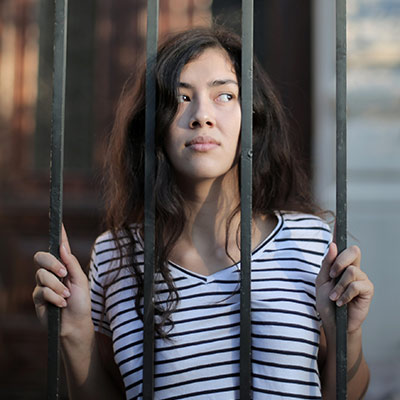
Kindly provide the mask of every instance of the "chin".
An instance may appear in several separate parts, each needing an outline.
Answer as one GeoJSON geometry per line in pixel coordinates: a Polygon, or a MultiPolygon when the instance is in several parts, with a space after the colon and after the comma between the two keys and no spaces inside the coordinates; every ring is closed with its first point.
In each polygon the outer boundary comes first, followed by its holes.
{"type": "Polygon", "coordinates": [[[235,168],[229,168],[218,170],[215,168],[203,168],[195,169],[191,171],[186,171],[185,175],[186,179],[193,183],[197,182],[210,181],[221,180],[233,174],[236,176],[235,172],[237,171],[237,167],[235,168]]]}

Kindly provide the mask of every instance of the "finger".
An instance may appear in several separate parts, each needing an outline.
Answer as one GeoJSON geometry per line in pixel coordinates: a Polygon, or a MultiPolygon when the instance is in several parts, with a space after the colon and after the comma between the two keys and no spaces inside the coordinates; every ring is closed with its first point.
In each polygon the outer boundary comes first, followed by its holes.
{"type": "Polygon", "coordinates": [[[62,297],[66,298],[70,296],[70,292],[68,288],[52,273],[42,268],[36,271],[36,276],[37,286],[47,287],[62,297]]]}
{"type": "Polygon", "coordinates": [[[62,224],[61,241],[61,245],[63,245],[65,246],[68,253],[71,253],[71,250],[67,234],[65,229],[64,224],[62,224]]]}
{"type": "Polygon", "coordinates": [[[45,326],[47,326],[47,303],[44,302],[41,295],[39,293],[41,292],[41,288],[37,286],[34,290],[32,294],[32,296],[35,308],[36,314],[39,320],[45,326]]]}
{"type": "Polygon", "coordinates": [[[361,263],[361,252],[358,246],[351,246],[340,253],[336,258],[331,268],[330,273],[330,277],[333,278],[339,277],[348,266],[351,265],[355,266],[359,268],[361,263]]]}
{"type": "Polygon", "coordinates": [[[350,283],[344,292],[339,298],[336,303],[339,307],[350,302],[357,297],[364,298],[369,299],[367,298],[372,298],[373,292],[373,287],[371,283],[367,280],[359,280],[350,283]]]}
{"type": "Polygon", "coordinates": [[[60,253],[61,259],[65,266],[68,271],[69,277],[70,279],[75,280],[79,280],[84,274],[80,265],[78,261],[75,256],[71,253],[69,253],[67,249],[64,245],[60,245],[60,253]]]}
{"type": "Polygon", "coordinates": [[[336,219],[334,223],[333,234],[333,241],[336,245],[337,242],[336,240],[337,226],[337,222],[336,219]]]}
{"type": "Polygon", "coordinates": [[[337,301],[352,283],[358,281],[366,280],[367,278],[366,274],[357,266],[350,265],[346,269],[329,295],[329,298],[333,301],[337,301]]]}
{"type": "Polygon", "coordinates": [[[65,299],[61,296],[56,293],[48,287],[43,287],[37,286],[33,293],[33,299],[36,309],[48,303],[50,303],[58,307],[66,307],[67,303],[65,299]]]}
{"type": "Polygon", "coordinates": [[[332,264],[334,261],[337,255],[337,247],[335,243],[331,243],[329,246],[328,251],[324,259],[323,259],[320,271],[318,275],[316,283],[318,286],[330,280],[331,279],[329,274],[332,264]]]}
{"type": "Polygon", "coordinates": [[[65,277],[67,274],[67,270],[61,262],[54,256],[49,253],[45,252],[37,252],[34,256],[34,263],[39,269],[42,268],[52,272],[61,278],[65,277]]]}

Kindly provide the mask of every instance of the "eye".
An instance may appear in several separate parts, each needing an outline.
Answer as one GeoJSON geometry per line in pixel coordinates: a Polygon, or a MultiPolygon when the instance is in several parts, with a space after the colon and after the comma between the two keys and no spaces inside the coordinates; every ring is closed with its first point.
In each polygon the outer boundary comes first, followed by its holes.
{"type": "Polygon", "coordinates": [[[217,98],[218,101],[223,102],[228,102],[233,99],[233,95],[232,95],[228,93],[222,93],[224,94],[220,94],[217,98]]]}
{"type": "Polygon", "coordinates": [[[177,97],[178,104],[179,103],[188,102],[190,101],[190,97],[186,95],[182,94],[179,94],[177,97]]]}

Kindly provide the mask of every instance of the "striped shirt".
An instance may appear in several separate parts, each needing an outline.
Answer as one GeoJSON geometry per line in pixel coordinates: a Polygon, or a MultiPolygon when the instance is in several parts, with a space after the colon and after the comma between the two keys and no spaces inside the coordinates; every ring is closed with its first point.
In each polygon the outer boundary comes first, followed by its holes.
{"type": "MultiPolygon", "coordinates": [[[[311,215],[288,213],[277,213],[278,222],[274,230],[252,253],[251,306],[252,318],[252,387],[254,400],[263,399],[321,399],[321,391],[317,360],[319,342],[320,322],[316,310],[315,280],[331,239],[330,229],[320,218],[311,215]]],[[[240,262],[208,276],[199,275],[171,262],[169,266],[175,285],[179,292],[180,300],[176,310],[172,315],[174,326],[169,334],[170,340],[155,338],[155,399],[239,399],[240,300],[238,290],[240,283],[240,262]]],[[[134,302],[136,283],[127,267],[117,272],[115,244],[110,233],[105,233],[96,240],[90,270],[92,316],[96,330],[112,337],[114,357],[124,381],[127,399],[142,398],[143,324],[135,311],[134,302]],[[110,278],[115,281],[107,287],[110,278]]],[[[157,300],[162,304],[168,295],[165,283],[156,276],[157,300]]],[[[138,239],[137,246],[137,259],[143,263],[143,247],[138,239]]]]}

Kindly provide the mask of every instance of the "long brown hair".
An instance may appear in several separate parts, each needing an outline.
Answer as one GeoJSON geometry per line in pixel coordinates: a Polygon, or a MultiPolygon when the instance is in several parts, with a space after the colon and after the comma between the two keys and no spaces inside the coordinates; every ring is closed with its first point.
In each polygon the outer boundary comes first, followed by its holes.
{"type": "MultiPolygon", "coordinates": [[[[169,298],[164,308],[155,310],[158,315],[155,330],[161,336],[167,336],[163,325],[172,323],[171,315],[180,299],[170,273],[167,261],[174,244],[181,234],[185,225],[186,217],[183,206],[183,198],[174,178],[174,172],[165,152],[165,138],[178,107],[177,92],[179,77],[184,66],[208,48],[221,48],[227,53],[235,70],[240,88],[241,66],[241,41],[238,36],[220,27],[192,29],[169,37],[159,48],[154,74],[156,79],[157,95],[156,128],[156,172],[154,192],[156,215],[156,247],[155,252],[156,270],[162,277],[168,288],[169,298]]],[[[120,250],[121,269],[123,257],[130,257],[130,268],[138,286],[135,298],[135,307],[139,316],[143,319],[143,273],[134,255],[136,243],[132,230],[132,223],[142,232],[144,220],[144,174],[145,74],[143,70],[139,80],[130,79],[125,86],[118,105],[115,121],[111,134],[105,165],[106,225],[111,231],[120,250]],[[119,239],[125,237],[123,247],[119,239]]],[[[253,117],[253,215],[267,215],[279,210],[314,212],[315,208],[311,201],[308,180],[294,152],[284,110],[267,75],[255,59],[253,72],[254,86],[253,117]]],[[[241,209],[239,204],[229,221],[241,209]]]]}

